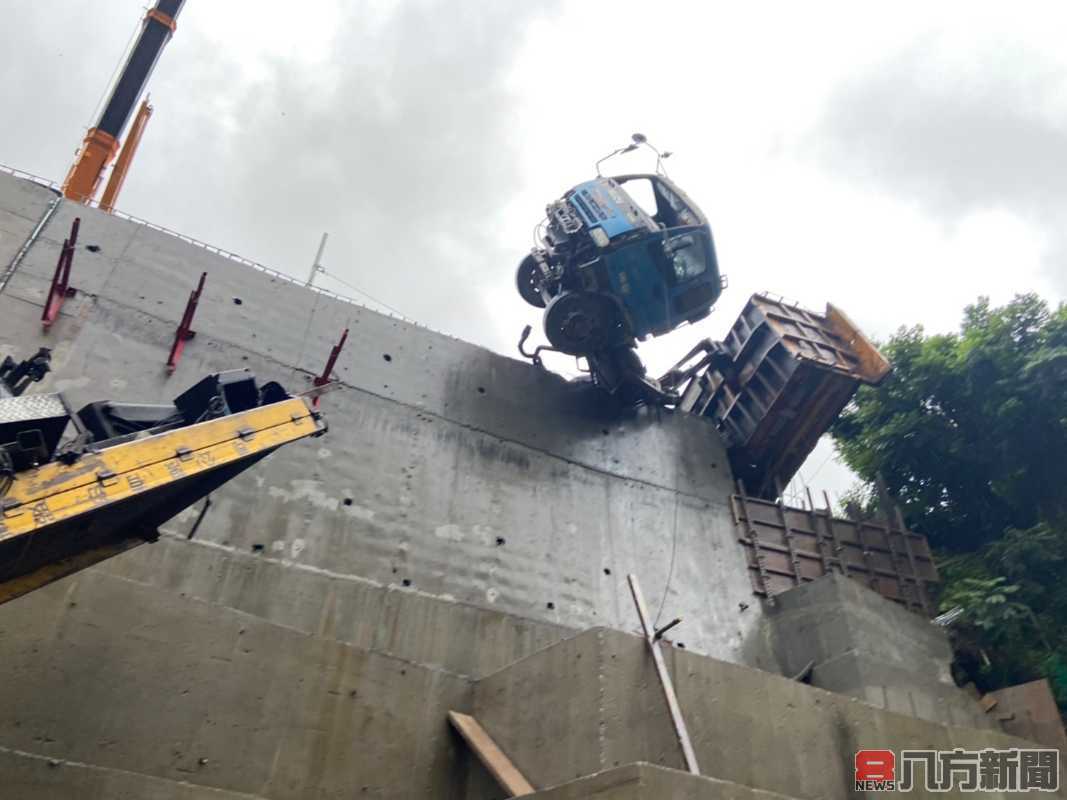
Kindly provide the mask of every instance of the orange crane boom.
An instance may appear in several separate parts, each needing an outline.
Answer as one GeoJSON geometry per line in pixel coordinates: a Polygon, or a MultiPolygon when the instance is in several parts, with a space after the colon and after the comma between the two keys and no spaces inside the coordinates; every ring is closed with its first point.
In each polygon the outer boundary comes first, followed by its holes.
{"type": "MultiPolygon", "coordinates": [[[[142,29],[96,124],[86,135],[63,185],[63,193],[66,198],[84,203],[90,202],[95,195],[104,173],[118,152],[122,133],[155,65],[164,46],[176,29],[176,20],[185,0],[158,0],[154,8],[147,12],[142,29]]],[[[122,173],[109,197],[112,206],[133,155],[129,156],[125,161],[122,173]]],[[[134,149],[148,117],[139,116],[140,128],[135,128],[132,136],[134,149]]]]}
{"type": "Polygon", "coordinates": [[[135,118],[100,201],[100,209],[110,213],[113,209],[118,195],[122,187],[147,123],[152,113],[153,109],[146,98],[141,105],[135,118]]]}

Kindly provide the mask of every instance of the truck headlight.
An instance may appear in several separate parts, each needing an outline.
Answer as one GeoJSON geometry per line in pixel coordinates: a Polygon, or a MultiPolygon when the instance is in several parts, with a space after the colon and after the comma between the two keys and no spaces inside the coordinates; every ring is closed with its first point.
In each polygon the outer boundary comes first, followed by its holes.
{"type": "Polygon", "coordinates": [[[597,246],[601,248],[605,248],[610,244],[610,239],[601,227],[590,228],[590,234],[592,239],[597,246]]]}

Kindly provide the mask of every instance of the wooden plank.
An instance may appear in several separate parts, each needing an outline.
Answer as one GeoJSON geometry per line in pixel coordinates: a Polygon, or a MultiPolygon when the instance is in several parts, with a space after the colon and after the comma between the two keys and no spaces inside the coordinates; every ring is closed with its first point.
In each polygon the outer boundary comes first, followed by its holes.
{"type": "Polygon", "coordinates": [[[535,789],[497,745],[481,725],[471,716],[455,711],[448,711],[449,721],[504,790],[511,798],[535,793],[535,789]]]}
{"type": "Polygon", "coordinates": [[[646,641],[651,651],[654,663],[677,736],[683,752],[688,771],[696,776],[700,774],[694,750],[684,721],[671,678],[664,661],[659,642],[656,638],[653,624],[649,619],[648,614],[640,588],[635,575],[629,574],[627,578],[646,641]]]}

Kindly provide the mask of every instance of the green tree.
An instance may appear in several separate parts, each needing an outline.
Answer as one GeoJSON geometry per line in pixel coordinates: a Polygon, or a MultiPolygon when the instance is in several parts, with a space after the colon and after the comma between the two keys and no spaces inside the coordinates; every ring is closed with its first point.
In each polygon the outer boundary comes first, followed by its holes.
{"type": "Polygon", "coordinates": [[[902,328],[882,349],[895,368],[881,387],[863,387],[833,427],[832,434],[841,456],[867,484],[852,494],[853,501],[877,497],[871,488],[879,474],[911,527],[924,533],[937,553],[945,583],[942,608],[963,608],[957,624],[958,660],[982,688],[988,689],[1045,675],[1051,681],[1061,706],[1067,709],[1067,583],[1062,577],[1067,566],[1067,305],[1052,309],[1036,295],[1026,294],[1001,307],[992,307],[986,297],[966,308],[959,333],[927,336],[921,327],[902,328]]]}

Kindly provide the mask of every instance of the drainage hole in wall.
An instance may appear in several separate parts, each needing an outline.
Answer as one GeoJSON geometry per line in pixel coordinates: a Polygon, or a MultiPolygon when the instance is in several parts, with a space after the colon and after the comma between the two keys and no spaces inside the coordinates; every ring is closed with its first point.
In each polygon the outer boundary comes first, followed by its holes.
{"type": "Polygon", "coordinates": [[[405,579],[402,579],[402,585],[406,587],[410,587],[411,585],[411,580],[407,578],[403,578],[405,579]]]}
{"type": "Polygon", "coordinates": [[[478,393],[483,394],[487,393],[484,387],[479,386],[477,389],[478,393]]]}
{"type": "Polygon", "coordinates": [[[387,353],[382,355],[383,360],[387,362],[391,362],[393,357],[389,354],[387,353]]]}
{"type": "Polygon", "coordinates": [[[234,304],[239,306],[243,304],[243,300],[242,299],[238,297],[233,297],[233,302],[234,304]]]}
{"type": "Polygon", "coordinates": [[[343,504],[346,506],[351,506],[353,503],[353,499],[347,497],[343,499],[343,504]]]}
{"type": "Polygon", "coordinates": [[[252,545],[252,553],[260,553],[264,551],[264,545],[257,543],[252,545]]]}
{"type": "Polygon", "coordinates": [[[685,649],[685,644],[682,642],[678,642],[677,645],[677,647],[681,649],[685,649]]]}

